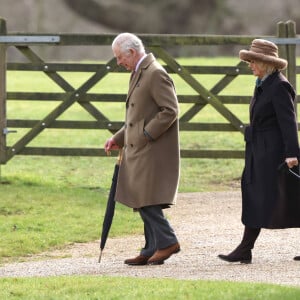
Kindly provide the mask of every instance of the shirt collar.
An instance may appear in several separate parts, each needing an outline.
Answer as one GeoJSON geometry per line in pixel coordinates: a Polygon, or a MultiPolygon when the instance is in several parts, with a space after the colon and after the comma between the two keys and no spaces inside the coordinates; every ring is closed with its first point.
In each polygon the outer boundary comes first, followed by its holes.
{"type": "Polygon", "coordinates": [[[135,71],[135,73],[138,69],[143,60],[145,59],[147,55],[145,53],[139,60],[137,64],[136,63],[135,71]]]}

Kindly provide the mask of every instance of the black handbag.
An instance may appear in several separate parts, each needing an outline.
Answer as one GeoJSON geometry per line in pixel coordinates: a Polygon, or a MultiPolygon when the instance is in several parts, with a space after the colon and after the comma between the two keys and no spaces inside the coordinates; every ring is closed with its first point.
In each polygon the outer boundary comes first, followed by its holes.
{"type": "Polygon", "coordinates": [[[298,178],[300,179],[300,167],[299,165],[297,166],[292,167],[294,168],[289,168],[286,162],[284,162],[278,166],[278,170],[281,171],[288,173],[288,172],[292,174],[298,178]]]}

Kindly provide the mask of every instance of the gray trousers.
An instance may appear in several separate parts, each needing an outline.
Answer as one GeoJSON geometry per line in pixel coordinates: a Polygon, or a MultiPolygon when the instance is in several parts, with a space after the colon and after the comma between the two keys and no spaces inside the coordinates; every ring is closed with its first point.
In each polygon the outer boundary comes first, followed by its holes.
{"type": "Polygon", "coordinates": [[[173,230],[168,221],[165,217],[162,209],[160,205],[156,205],[154,206],[148,206],[140,208],[138,210],[142,219],[144,223],[145,246],[141,249],[140,255],[148,256],[152,256],[156,250],[165,248],[174,244],[178,242],[177,238],[173,230]]]}

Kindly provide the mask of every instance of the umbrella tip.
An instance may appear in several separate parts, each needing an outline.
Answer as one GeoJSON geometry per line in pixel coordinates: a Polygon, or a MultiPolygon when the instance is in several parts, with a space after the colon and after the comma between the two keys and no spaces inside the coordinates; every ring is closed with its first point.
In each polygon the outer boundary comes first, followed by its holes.
{"type": "Polygon", "coordinates": [[[98,262],[99,264],[101,262],[102,252],[102,250],[100,250],[100,252],[98,262]]]}

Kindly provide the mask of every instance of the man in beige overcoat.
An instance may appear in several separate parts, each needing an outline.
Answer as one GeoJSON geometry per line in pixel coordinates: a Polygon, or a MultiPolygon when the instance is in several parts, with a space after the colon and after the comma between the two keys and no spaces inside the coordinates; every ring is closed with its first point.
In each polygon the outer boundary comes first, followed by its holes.
{"type": "Polygon", "coordinates": [[[174,204],[178,186],[180,165],[179,148],[178,103],[173,82],[167,73],[151,53],[146,55],[142,41],[135,35],[128,33],[121,33],[113,40],[112,49],[118,64],[124,67],[132,72],[126,102],[126,116],[124,126],[105,143],[105,151],[123,149],[122,159],[119,171],[115,200],[138,211],[144,223],[145,245],[137,257],[126,259],[125,264],[132,265],[161,264],[172,255],[180,251],[180,246],[173,230],[163,213],[162,209],[174,204]]]}

